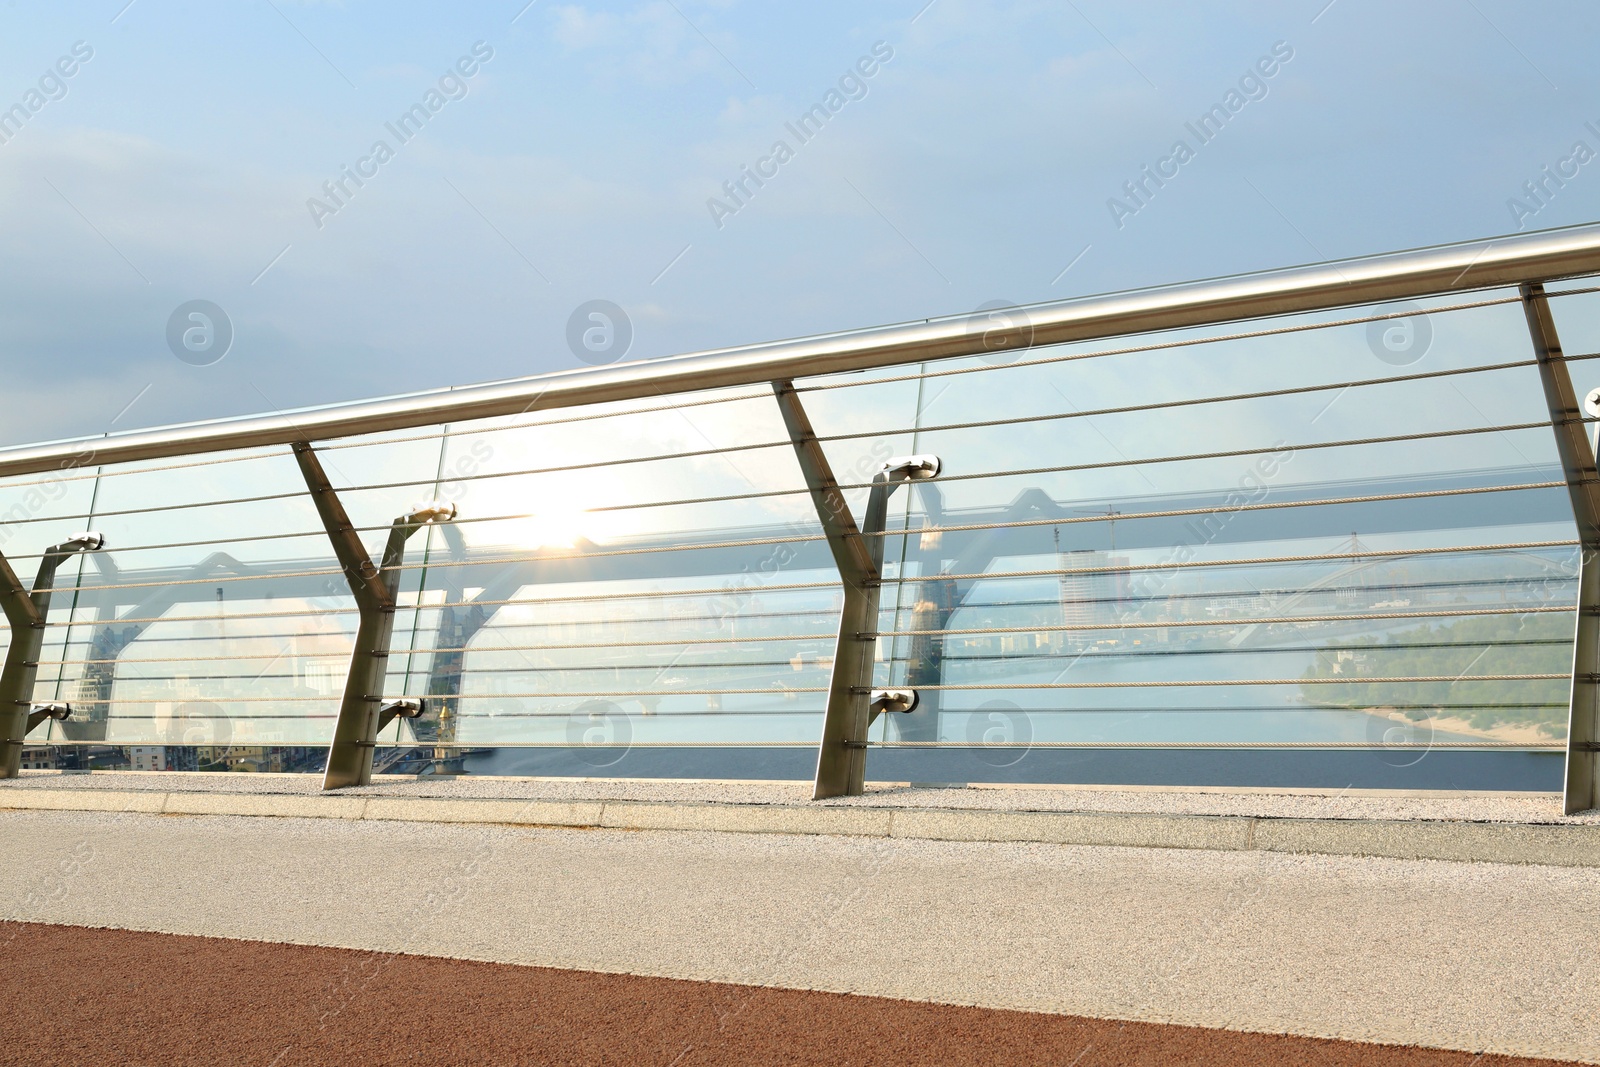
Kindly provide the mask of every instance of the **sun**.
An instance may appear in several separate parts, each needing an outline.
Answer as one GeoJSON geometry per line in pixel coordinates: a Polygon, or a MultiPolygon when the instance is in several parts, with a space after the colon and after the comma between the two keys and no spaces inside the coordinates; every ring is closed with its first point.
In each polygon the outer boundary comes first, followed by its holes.
{"type": "Polygon", "coordinates": [[[590,533],[591,517],[588,512],[574,508],[548,509],[513,520],[509,524],[514,530],[513,538],[516,543],[529,548],[545,548],[550,547],[573,548],[590,533]]]}

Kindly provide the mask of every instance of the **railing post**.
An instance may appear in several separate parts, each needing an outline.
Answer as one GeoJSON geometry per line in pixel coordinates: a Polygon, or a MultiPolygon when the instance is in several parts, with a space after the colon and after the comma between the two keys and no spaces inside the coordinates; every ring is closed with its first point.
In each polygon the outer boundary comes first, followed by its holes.
{"type": "Polygon", "coordinates": [[[54,704],[35,710],[32,697],[57,568],[69,555],[83,551],[97,551],[104,547],[104,538],[95,533],[81,533],[45,550],[31,592],[25,590],[8,561],[0,553],[0,601],[11,629],[11,638],[0,682],[0,780],[18,776],[26,734],[46,718],[64,719],[70,712],[69,706],[54,704]]]}
{"type": "Polygon", "coordinates": [[[1520,289],[1562,466],[1565,474],[1581,547],[1579,591],[1576,619],[1564,789],[1564,810],[1569,813],[1600,807],[1600,693],[1600,575],[1600,474],[1562,351],[1544,287],[1539,284],[1523,284],[1520,289]]]}
{"type": "Polygon", "coordinates": [[[888,499],[902,481],[936,476],[940,466],[936,457],[910,457],[888,460],[874,479],[864,519],[865,537],[856,524],[790,380],[773,382],[774,394],[842,582],[843,601],[820,742],[813,800],[864,793],[865,752],[870,724],[881,711],[911,712],[916,706],[915,693],[874,694],[871,688],[875,648],[884,537],[876,536],[885,530],[888,499]]]}
{"type": "Polygon", "coordinates": [[[454,505],[436,503],[419,506],[393,521],[380,567],[374,565],[309,442],[296,442],[292,447],[316,508],[358,606],[359,622],[345,687],[325,769],[323,790],[370,785],[377,734],[396,714],[414,716],[422,712],[421,702],[384,704],[383,694],[406,540],[427,523],[454,519],[454,505]]]}

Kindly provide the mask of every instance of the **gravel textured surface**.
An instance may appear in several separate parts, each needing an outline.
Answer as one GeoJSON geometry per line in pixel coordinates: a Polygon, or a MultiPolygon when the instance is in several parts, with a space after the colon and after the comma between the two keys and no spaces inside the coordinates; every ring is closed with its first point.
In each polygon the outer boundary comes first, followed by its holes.
{"type": "Polygon", "coordinates": [[[0,812],[0,838],[20,861],[0,866],[0,919],[284,942],[558,968],[881,996],[895,999],[1600,1062],[1600,872],[1580,869],[1241,853],[676,832],[525,829],[341,821],[42,812],[0,812]]]}
{"type": "MultiPolygon", "coordinates": [[[[573,800],[644,800],[648,801],[853,806],[961,808],[1018,811],[1083,811],[1325,818],[1456,820],[1532,823],[1600,823],[1600,810],[1563,817],[1558,794],[1468,794],[1308,791],[1106,789],[1078,787],[1006,787],[924,788],[886,784],[869,785],[866,796],[812,802],[809,783],[693,781],[622,779],[552,779],[461,776],[453,779],[384,776],[372,787],[339,791],[351,795],[573,800]]],[[[25,771],[19,779],[0,783],[0,789],[90,789],[314,794],[320,792],[320,775],[103,772],[76,774],[25,771]]]]}
{"type": "Polygon", "coordinates": [[[280,1067],[320,1064],[657,1064],[662,1065],[903,1064],[957,1067],[1047,1063],[1080,1067],[1133,1064],[1252,1065],[1315,1064],[1319,1067],[1531,1067],[1552,1062],[1452,1052],[950,1006],[820,993],[261,943],[67,927],[0,924],[7,965],[0,973],[0,992],[11,1007],[0,1018],[0,1061],[43,1067],[88,1063],[245,1064],[280,1067]]]}

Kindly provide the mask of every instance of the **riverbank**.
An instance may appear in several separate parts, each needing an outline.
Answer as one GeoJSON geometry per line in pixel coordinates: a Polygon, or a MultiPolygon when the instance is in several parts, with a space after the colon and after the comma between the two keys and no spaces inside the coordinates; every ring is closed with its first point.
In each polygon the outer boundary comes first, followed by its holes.
{"type": "Polygon", "coordinates": [[[1426,719],[1414,720],[1396,708],[1375,707],[1357,710],[1384,721],[1409,727],[1416,731],[1415,743],[1425,744],[1442,734],[1465,735],[1469,737],[1508,743],[1529,744],[1562,744],[1565,736],[1556,736],[1537,724],[1525,723],[1504,723],[1485,728],[1474,725],[1470,720],[1455,716],[1429,715],[1426,719]]]}

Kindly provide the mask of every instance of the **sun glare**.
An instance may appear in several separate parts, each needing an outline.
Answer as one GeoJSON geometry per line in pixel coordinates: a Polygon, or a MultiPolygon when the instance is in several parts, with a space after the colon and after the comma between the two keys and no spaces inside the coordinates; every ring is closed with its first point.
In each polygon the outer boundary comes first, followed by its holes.
{"type": "Polygon", "coordinates": [[[554,547],[573,547],[590,532],[587,524],[588,513],[580,510],[548,510],[544,512],[527,516],[517,521],[517,541],[531,548],[554,547]]]}

